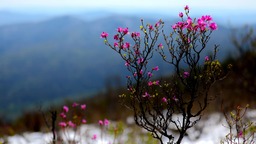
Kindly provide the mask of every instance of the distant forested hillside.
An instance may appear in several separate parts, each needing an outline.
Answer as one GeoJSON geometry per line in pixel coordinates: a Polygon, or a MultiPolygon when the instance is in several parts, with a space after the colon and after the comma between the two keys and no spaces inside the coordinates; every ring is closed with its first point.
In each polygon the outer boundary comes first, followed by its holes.
{"type": "MultiPolygon", "coordinates": [[[[103,40],[99,37],[102,31],[109,32],[112,37],[117,27],[128,27],[132,31],[138,31],[140,24],[140,18],[117,15],[87,22],[74,17],[68,16],[59,17],[44,21],[0,26],[0,115],[9,112],[11,117],[28,107],[42,103],[73,97],[85,96],[103,89],[106,84],[112,80],[111,77],[121,76],[124,77],[126,72],[124,64],[112,50],[105,46],[103,40]]],[[[216,43],[220,45],[220,58],[224,57],[232,47],[230,40],[230,30],[223,27],[219,26],[219,30],[212,35],[212,39],[208,46],[211,46],[216,43]]],[[[163,73],[168,73],[170,69],[157,57],[151,65],[158,65],[163,73]]],[[[165,32],[170,32],[172,22],[167,20],[165,27],[165,32]]],[[[145,22],[154,24],[156,20],[147,19],[145,22]]]]}

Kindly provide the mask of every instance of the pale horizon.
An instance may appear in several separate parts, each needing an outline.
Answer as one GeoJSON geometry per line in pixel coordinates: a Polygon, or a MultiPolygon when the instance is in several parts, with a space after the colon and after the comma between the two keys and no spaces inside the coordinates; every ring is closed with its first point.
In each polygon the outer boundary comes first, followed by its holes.
{"type": "Polygon", "coordinates": [[[137,10],[139,9],[145,11],[153,11],[157,12],[175,10],[181,10],[185,5],[189,5],[193,11],[197,9],[207,11],[222,10],[223,14],[230,11],[234,12],[235,11],[241,11],[256,12],[255,6],[256,4],[255,0],[214,0],[210,1],[202,0],[156,0],[158,1],[152,0],[94,0],[90,1],[82,0],[0,0],[0,10],[23,10],[27,9],[38,10],[43,9],[60,11],[80,9],[99,10],[109,10],[123,12],[128,13],[133,11],[131,10],[137,10]]]}

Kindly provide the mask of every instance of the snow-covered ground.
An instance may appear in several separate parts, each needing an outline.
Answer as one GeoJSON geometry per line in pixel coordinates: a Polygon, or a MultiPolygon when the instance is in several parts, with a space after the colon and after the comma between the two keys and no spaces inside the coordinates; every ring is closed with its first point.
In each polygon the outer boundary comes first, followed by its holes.
{"type": "MultiPolygon", "coordinates": [[[[204,117],[198,122],[196,126],[188,130],[188,136],[184,138],[182,143],[187,144],[216,144],[220,143],[221,139],[225,138],[225,137],[228,133],[229,129],[224,126],[227,125],[225,120],[222,114],[216,113],[212,114],[204,117]]],[[[113,139],[114,139],[113,135],[106,134],[102,135],[101,136],[102,129],[97,125],[84,125],[80,127],[80,131],[78,131],[75,135],[74,132],[73,132],[66,130],[64,134],[62,133],[63,136],[78,140],[80,144],[106,144],[113,143],[113,139]],[[97,134],[97,138],[93,139],[93,134],[97,134]]],[[[7,139],[9,144],[45,144],[50,143],[52,137],[51,133],[23,133],[25,134],[12,136],[5,138],[7,139]]],[[[119,141],[124,141],[126,140],[128,135],[132,132],[130,128],[124,128],[124,130],[120,136],[118,137],[119,141]]],[[[250,113],[250,115],[256,116],[256,111],[252,112],[248,112],[250,113]]],[[[0,143],[5,141],[0,139],[0,143]]]]}

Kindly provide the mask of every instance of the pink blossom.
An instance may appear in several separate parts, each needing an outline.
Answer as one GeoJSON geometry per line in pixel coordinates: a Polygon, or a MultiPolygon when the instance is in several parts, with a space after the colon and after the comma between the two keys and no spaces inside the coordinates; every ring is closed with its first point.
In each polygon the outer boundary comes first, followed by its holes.
{"type": "Polygon", "coordinates": [[[134,72],[133,76],[135,76],[133,77],[137,76],[137,72],[134,72]]]}
{"type": "Polygon", "coordinates": [[[189,6],[187,4],[184,8],[184,10],[189,10],[189,6]]]}
{"type": "Polygon", "coordinates": [[[135,54],[138,55],[140,54],[140,52],[137,48],[137,50],[135,50],[135,54]]]}
{"type": "Polygon", "coordinates": [[[188,17],[187,20],[187,24],[190,25],[194,22],[192,20],[191,17],[188,17]]]}
{"type": "Polygon", "coordinates": [[[128,32],[128,28],[124,28],[123,30],[123,34],[127,34],[128,32]]]}
{"type": "Polygon", "coordinates": [[[143,70],[140,70],[140,75],[144,74],[143,73],[143,70]]]}
{"type": "Polygon", "coordinates": [[[73,129],[76,125],[71,121],[69,121],[68,124],[68,126],[72,127],[73,129]]]}
{"type": "Polygon", "coordinates": [[[110,122],[109,121],[108,119],[104,119],[104,125],[107,126],[108,126],[110,122]]]}
{"type": "Polygon", "coordinates": [[[97,139],[97,135],[95,133],[92,137],[92,140],[96,140],[97,139]]]}
{"type": "Polygon", "coordinates": [[[189,72],[184,72],[183,75],[184,78],[188,78],[190,76],[189,72]]]}
{"type": "Polygon", "coordinates": [[[189,44],[191,42],[190,38],[188,38],[187,41],[189,44]]]}
{"type": "Polygon", "coordinates": [[[75,102],[72,104],[72,107],[77,107],[79,104],[75,102]]]}
{"type": "Polygon", "coordinates": [[[114,35],[114,39],[117,40],[119,40],[119,34],[115,34],[117,35],[114,35]]]}
{"type": "Polygon", "coordinates": [[[130,66],[130,64],[127,60],[125,63],[125,66],[130,66]]]}
{"type": "Polygon", "coordinates": [[[149,29],[149,30],[153,31],[154,29],[152,25],[148,25],[149,29]]]}
{"type": "Polygon", "coordinates": [[[101,126],[105,123],[101,120],[99,120],[98,124],[101,126]]]}
{"type": "Polygon", "coordinates": [[[64,128],[68,125],[64,122],[59,122],[59,124],[58,125],[63,128],[64,128]]]}
{"type": "Polygon", "coordinates": [[[206,15],[201,17],[204,21],[212,21],[212,17],[210,15],[206,15]]]}
{"type": "Polygon", "coordinates": [[[151,96],[149,95],[146,91],[144,95],[142,95],[142,97],[147,98],[151,96]]]}
{"type": "Polygon", "coordinates": [[[82,104],[81,106],[81,110],[85,110],[86,108],[86,104],[82,104]]]}
{"type": "Polygon", "coordinates": [[[66,118],[66,115],[63,111],[61,114],[60,112],[60,117],[65,118],[66,118]]]}
{"type": "Polygon", "coordinates": [[[118,27],[117,30],[119,33],[123,32],[123,29],[120,27],[118,27]]]}
{"type": "Polygon", "coordinates": [[[130,43],[128,42],[127,41],[124,45],[124,47],[129,49],[130,47],[130,43]]]}
{"type": "Polygon", "coordinates": [[[82,119],[82,123],[85,124],[88,122],[84,119],[82,119]]]}
{"type": "Polygon", "coordinates": [[[152,70],[157,71],[159,70],[159,67],[157,66],[153,68],[152,69],[152,70]]]}
{"type": "Polygon", "coordinates": [[[175,30],[179,27],[177,26],[179,25],[175,24],[173,25],[172,26],[173,30],[175,30]]]}
{"type": "Polygon", "coordinates": [[[139,58],[137,61],[138,64],[142,63],[144,60],[143,58],[139,58]]]}
{"type": "Polygon", "coordinates": [[[216,30],[217,28],[217,24],[213,22],[211,24],[210,22],[209,28],[212,30],[216,30]]]}
{"type": "Polygon", "coordinates": [[[185,28],[185,24],[182,22],[177,22],[177,28],[184,29],[185,28]]]}
{"type": "Polygon", "coordinates": [[[140,37],[140,33],[138,32],[132,32],[131,36],[132,38],[136,37],[140,37]]]}
{"type": "Polygon", "coordinates": [[[201,26],[205,26],[206,25],[205,21],[201,18],[200,17],[197,21],[198,25],[201,26]]]}
{"type": "Polygon", "coordinates": [[[242,137],[243,136],[243,132],[241,131],[238,132],[238,137],[242,137]]]}
{"type": "Polygon", "coordinates": [[[114,47],[118,47],[119,46],[117,42],[115,42],[114,45],[114,47]]]}
{"type": "Polygon", "coordinates": [[[163,46],[161,42],[158,46],[158,48],[162,49],[163,47],[163,46]]]}
{"type": "Polygon", "coordinates": [[[210,61],[209,56],[205,56],[204,60],[205,58],[205,61],[209,61],[209,59],[210,61]]]}
{"type": "Polygon", "coordinates": [[[108,33],[104,32],[102,32],[101,37],[102,38],[107,38],[108,37],[108,33]]]}
{"type": "Polygon", "coordinates": [[[193,30],[193,22],[191,18],[189,17],[188,17],[186,26],[188,30],[193,30]]]}
{"type": "Polygon", "coordinates": [[[167,99],[168,98],[164,97],[162,98],[162,102],[167,103],[167,99]]]}
{"type": "Polygon", "coordinates": [[[63,110],[66,114],[69,110],[70,109],[66,106],[63,106],[63,110]]]}
{"type": "Polygon", "coordinates": [[[183,18],[181,17],[183,17],[183,13],[181,11],[179,14],[179,17],[183,18]]]}
{"type": "Polygon", "coordinates": [[[148,72],[148,77],[152,77],[153,76],[151,72],[148,72]]]}
{"type": "Polygon", "coordinates": [[[148,86],[152,86],[153,84],[152,80],[151,82],[150,80],[148,83],[148,86]]]}
{"type": "Polygon", "coordinates": [[[159,85],[159,82],[161,81],[157,80],[156,81],[152,81],[154,82],[150,81],[148,82],[148,86],[157,85],[159,85]]]}
{"type": "Polygon", "coordinates": [[[155,27],[158,27],[160,25],[161,21],[160,19],[155,25],[155,27]]]}

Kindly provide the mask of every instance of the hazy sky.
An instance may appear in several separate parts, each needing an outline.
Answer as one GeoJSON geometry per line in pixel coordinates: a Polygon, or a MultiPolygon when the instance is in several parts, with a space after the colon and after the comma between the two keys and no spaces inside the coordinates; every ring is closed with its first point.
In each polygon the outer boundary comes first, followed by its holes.
{"type": "Polygon", "coordinates": [[[71,8],[75,8],[110,9],[121,9],[127,11],[133,8],[134,9],[142,8],[146,10],[154,9],[155,11],[172,9],[176,9],[182,7],[186,4],[195,9],[197,8],[206,9],[220,9],[233,10],[237,10],[256,11],[256,0],[0,0],[0,9],[6,9],[13,8],[11,9],[32,8],[50,8],[54,9],[71,8]]]}

